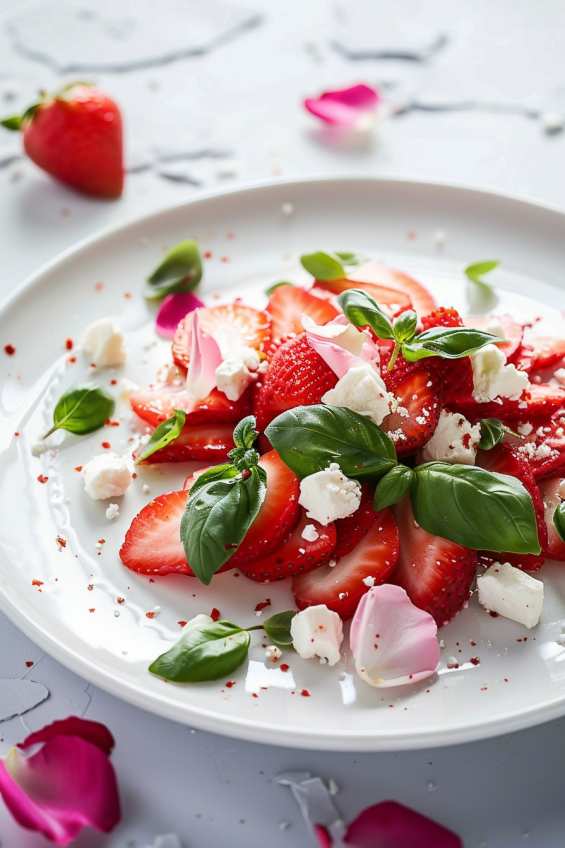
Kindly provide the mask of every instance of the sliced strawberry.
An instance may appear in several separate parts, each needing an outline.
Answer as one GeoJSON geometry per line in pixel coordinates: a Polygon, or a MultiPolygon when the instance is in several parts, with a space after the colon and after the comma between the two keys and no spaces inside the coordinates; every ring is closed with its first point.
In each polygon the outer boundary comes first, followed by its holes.
{"type": "Polygon", "coordinates": [[[394,568],[398,558],[399,546],[399,536],[395,521],[389,509],[384,509],[378,515],[378,519],[368,531],[351,553],[341,559],[334,567],[323,565],[313,571],[293,578],[292,589],[297,607],[301,610],[313,605],[326,604],[328,608],[338,613],[343,620],[351,618],[355,612],[360,599],[372,585],[379,585],[386,581],[394,568]]]}
{"type": "Polygon", "coordinates": [[[305,313],[319,325],[325,324],[337,316],[340,312],[327,300],[321,299],[301,288],[288,285],[276,287],[270,298],[267,309],[271,316],[271,331],[273,338],[283,338],[292,333],[298,335],[304,331],[301,316],[305,313]]]}
{"type": "Polygon", "coordinates": [[[257,418],[257,426],[261,431],[281,412],[295,407],[320,403],[322,396],[336,385],[337,381],[336,375],[310,345],[303,334],[284,343],[274,355],[265,374],[256,384],[253,400],[253,412],[257,418]]]}
{"type": "Polygon", "coordinates": [[[556,419],[547,418],[534,420],[530,422],[532,428],[530,433],[520,440],[510,439],[516,446],[519,454],[527,461],[533,473],[534,478],[538,481],[554,477],[565,470],[565,418],[560,416],[556,419]]]}
{"type": "Polygon", "coordinates": [[[317,281],[310,291],[315,295],[321,298],[329,298],[332,303],[337,303],[336,296],[345,291],[356,288],[364,290],[373,297],[380,307],[392,317],[402,310],[412,308],[412,302],[408,294],[397,289],[365,282],[357,282],[345,278],[340,280],[322,281],[317,281]]]}
{"type": "Polygon", "coordinates": [[[173,416],[174,408],[187,411],[186,425],[206,424],[236,423],[250,413],[250,391],[246,391],[238,401],[230,401],[223,392],[213,389],[209,396],[195,405],[190,401],[183,380],[178,383],[159,383],[151,385],[132,394],[130,398],[131,407],[138,416],[154,427],[173,416]]]}
{"type": "Polygon", "coordinates": [[[514,364],[517,370],[525,372],[529,374],[534,367],[535,361],[535,353],[532,347],[522,343],[514,355],[512,364],[514,364]]]}
{"type": "Polygon", "coordinates": [[[338,560],[350,554],[373,526],[380,514],[373,509],[374,488],[366,484],[362,484],[361,504],[356,511],[346,518],[336,520],[335,525],[337,537],[336,544],[332,554],[332,559],[338,560]]]}
{"type": "Polygon", "coordinates": [[[434,298],[427,288],[405,273],[375,262],[368,262],[356,268],[347,275],[347,279],[354,283],[356,287],[366,288],[366,284],[373,284],[377,286],[399,291],[411,300],[412,306],[419,316],[426,315],[436,308],[436,303],[434,298]]]}
{"type": "Polygon", "coordinates": [[[180,525],[189,492],[181,491],[161,495],[146,505],[134,519],[127,533],[119,554],[123,564],[130,569],[139,573],[151,575],[163,575],[174,573],[194,575],[186,559],[180,536],[180,525]]]}
{"type": "Polygon", "coordinates": [[[553,519],[555,510],[563,500],[559,493],[560,489],[565,488],[565,480],[562,476],[548,480],[544,480],[538,484],[539,489],[544,508],[545,521],[547,529],[548,542],[543,552],[547,557],[561,561],[565,561],[565,544],[558,535],[553,519]]]}
{"type": "Polygon", "coordinates": [[[429,441],[437,426],[442,406],[441,394],[436,376],[428,367],[420,364],[419,368],[406,376],[397,383],[394,377],[394,368],[387,387],[399,401],[399,410],[383,420],[381,426],[394,441],[398,456],[405,456],[413,453],[429,441]]]}
{"type": "MultiPolygon", "coordinates": [[[[204,333],[214,337],[222,350],[240,346],[247,346],[261,351],[267,346],[271,335],[270,330],[271,316],[266,312],[237,303],[200,308],[200,325],[204,333]]],[[[173,359],[178,366],[186,370],[190,361],[191,339],[191,316],[189,315],[180,321],[172,343],[173,359]]]]}
{"type": "MultiPolygon", "coordinates": [[[[507,443],[502,443],[487,451],[481,450],[477,451],[476,465],[488,471],[509,475],[520,481],[531,496],[535,513],[539,539],[542,550],[547,546],[547,531],[544,516],[544,509],[540,494],[530,467],[525,458],[514,445],[507,443]]],[[[543,555],[527,554],[480,552],[480,560],[489,564],[495,561],[502,562],[508,562],[527,571],[537,570],[545,561],[543,555]]]]}
{"type": "Polygon", "coordinates": [[[541,370],[556,365],[565,357],[565,339],[551,336],[536,336],[532,335],[527,342],[534,348],[534,368],[541,370]]]}
{"type": "Polygon", "coordinates": [[[178,437],[163,449],[157,451],[141,464],[151,464],[165,462],[199,461],[213,464],[228,461],[227,453],[235,447],[233,440],[233,425],[215,424],[216,425],[185,426],[178,437]]]}
{"type": "Polygon", "coordinates": [[[325,527],[312,519],[308,519],[304,510],[302,517],[297,526],[287,538],[282,546],[265,558],[239,565],[241,572],[247,577],[255,581],[264,583],[278,581],[311,571],[319,566],[328,559],[334,548],[336,540],[336,531],[335,526],[332,522],[325,527]],[[313,527],[319,537],[313,541],[307,541],[302,534],[306,527],[313,527]]]}
{"type": "Polygon", "coordinates": [[[477,552],[444,539],[429,534],[416,524],[408,495],[402,501],[393,507],[393,512],[398,525],[401,541],[398,563],[389,581],[404,588],[413,603],[433,616],[439,627],[449,622],[463,607],[470,597],[470,591],[477,569],[477,552]]]}
{"type": "Polygon", "coordinates": [[[434,310],[428,315],[423,316],[421,320],[422,326],[424,331],[438,326],[447,327],[460,327],[464,326],[463,320],[456,309],[452,308],[446,308],[442,306],[434,310]]]}
{"type": "Polygon", "coordinates": [[[518,323],[509,315],[506,314],[500,317],[490,316],[469,316],[464,319],[465,325],[483,331],[487,331],[488,324],[494,321],[498,321],[503,329],[506,342],[496,346],[505,354],[508,362],[514,362],[514,359],[522,343],[524,332],[524,326],[518,323]]]}
{"type": "Polygon", "coordinates": [[[457,403],[457,410],[471,419],[494,417],[503,420],[513,421],[541,417],[548,417],[565,406],[565,390],[546,383],[532,383],[525,390],[521,399],[515,401],[503,398],[500,403],[493,401],[479,404],[470,397],[462,395],[457,403]]]}

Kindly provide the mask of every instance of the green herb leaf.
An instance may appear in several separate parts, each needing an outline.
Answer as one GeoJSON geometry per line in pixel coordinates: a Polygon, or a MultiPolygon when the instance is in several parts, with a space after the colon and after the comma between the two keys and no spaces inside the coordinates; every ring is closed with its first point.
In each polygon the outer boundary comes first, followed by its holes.
{"type": "Polygon", "coordinates": [[[465,271],[469,281],[467,296],[469,306],[472,312],[481,314],[494,309],[498,302],[498,298],[489,283],[480,278],[485,274],[495,269],[500,264],[499,261],[485,261],[468,266],[465,271]]]}
{"type": "Polygon", "coordinates": [[[183,429],[186,417],[186,412],[182,410],[174,409],[174,416],[158,425],[145,447],[143,452],[136,461],[137,465],[157,451],[165,447],[178,437],[183,429]]]}
{"type": "Polygon", "coordinates": [[[14,115],[16,116],[11,116],[4,119],[0,120],[0,125],[11,131],[20,131],[22,127],[22,117],[18,115],[14,115]]]}
{"type": "Polygon", "coordinates": [[[376,512],[384,508],[398,503],[409,491],[415,479],[415,472],[409,467],[402,465],[398,465],[393,468],[380,480],[375,493],[373,505],[376,512]]]}
{"type": "Polygon", "coordinates": [[[405,310],[395,321],[393,325],[394,339],[400,343],[409,342],[414,338],[417,322],[417,316],[415,312],[411,310],[405,310]]]}
{"type": "Polygon", "coordinates": [[[172,293],[187,292],[194,290],[202,279],[202,265],[199,247],[196,240],[187,240],[178,244],[168,252],[162,261],[147,279],[147,285],[145,295],[147,299],[160,299],[172,293]]]}
{"type": "Polygon", "coordinates": [[[167,680],[180,683],[200,682],[214,680],[229,675],[242,665],[247,656],[250,642],[250,635],[247,631],[228,621],[219,621],[200,627],[196,627],[187,631],[171,649],[157,658],[149,667],[149,671],[167,680]]]}
{"type": "Polygon", "coordinates": [[[265,288],[265,293],[269,298],[273,294],[276,289],[282,286],[293,286],[294,284],[290,282],[286,281],[281,281],[273,284],[266,289],[265,288]]]}
{"type": "Polygon", "coordinates": [[[236,478],[240,472],[232,463],[225,463],[208,469],[202,473],[198,475],[195,481],[192,485],[190,491],[192,497],[200,487],[201,488],[209,483],[219,480],[236,478]]]}
{"type": "Polygon", "coordinates": [[[296,611],[290,610],[273,615],[267,619],[262,625],[270,641],[279,648],[289,648],[292,644],[292,638],[290,632],[291,623],[296,614],[296,611]]]}
{"type": "Polygon", "coordinates": [[[320,251],[314,253],[302,255],[300,259],[302,266],[317,279],[321,281],[328,281],[345,277],[346,273],[342,262],[337,255],[320,251]]]}
{"type": "Polygon", "coordinates": [[[416,361],[431,356],[437,356],[448,359],[456,359],[470,355],[488,344],[499,344],[505,341],[498,336],[471,328],[463,327],[434,327],[418,335],[410,342],[402,345],[402,352],[407,361],[416,361]]]}
{"type": "Polygon", "coordinates": [[[397,464],[394,444],[388,435],[371,421],[349,409],[327,405],[313,405],[291,409],[278,416],[265,430],[266,435],[284,463],[301,478],[325,469],[332,462],[337,462],[345,475],[360,480],[378,480],[397,464]]]}
{"type": "Polygon", "coordinates": [[[558,535],[561,540],[565,543],[565,501],[559,504],[556,508],[553,515],[553,522],[558,535]]]}
{"type": "Polygon", "coordinates": [[[256,429],[256,420],[255,416],[250,415],[241,420],[236,426],[233,432],[233,438],[236,448],[241,448],[250,449],[253,445],[259,434],[259,433],[256,429]]]}
{"type": "Polygon", "coordinates": [[[337,299],[344,313],[350,322],[359,327],[370,326],[379,337],[385,339],[394,339],[395,337],[392,323],[388,317],[369,294],[359,289],[350,289],[340,294],[337,299]]]}
{"type": "Polygon", "coordinates": [[[335,251],[335,255],[339,258],[346,269],[356,267],[368,261],[368,257],[366,255],[349,252],[339,251],[335,251]]]}
{"type": "Polygon", "coordinates": [[[63,394],[54,409],[53,418],[54,424],[43,437],[44,440],[57,429],[64,429],[72,433],[80,435],[91,433],[103,426],[105,422],[114,413],[115,401],[97,384],[93,383],[74,388],[63,394]]]}
{"type": "Polygon", "coordinates": [[[201,582],[208,585],[214,575],[239,547],[257,514],[266,494],[266,474],[262,468],[256,467],[245,469],[234,476],[225,476],[197,486],[191,490],[181,522],[180,534],[186,556],[192,570],[201,582]]]}
{"type": "Polygon", "coordinates": [[[478,447],[484,450],[490,450],[502,441],[506,433],[506,429],[502,423],[497,419],[484,419],[480,421],[481,429],[481,438],[478,447]]]}
{"type": "Polygon", "coordinates": [[[540,553],[535,514],[531,497],[522,484],[512,476],[486,471],[478,467],[438,462],[430,462],[417,467],[410,495],[415,520],[427,533],[445,538],[466,547],[497,552],[540,553]]]}
{"type": "Polygon", "coordinates": [[[485,261],[473,264],[469,266],[465,269],[465,273],[468,278],[474,282],[485,284],[484,281],[480,279],[483,275],[490,272],[500,265],[499,259],[494,261],[485,261]]]}

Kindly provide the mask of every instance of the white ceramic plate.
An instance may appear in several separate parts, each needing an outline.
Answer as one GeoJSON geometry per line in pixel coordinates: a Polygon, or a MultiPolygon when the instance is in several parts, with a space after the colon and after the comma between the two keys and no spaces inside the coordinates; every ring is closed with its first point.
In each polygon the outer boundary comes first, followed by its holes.
{"type": "Polygon", "coordinates": [[[563,333],[564,214],[519,200],[462,188],[401,181],[347,178],[288,182],[217,193],[156,214],[87,241],[48,265],[24,285],[0,310],[0,353],[6,375],[1,401],[0,502],[3,506],[0,557],[0,605],[4,612],[41,647],[83,677],[131,703],[184,723],[260,742],[324,749],[379,750],[425,747],[472,740],[525,727],[565,714],[565,650],[560,639],[565,618],[565,567],[547,564],[540,574],[547,587],[542,623],[532,632],[501,618],[493,619],[473,601],[440,635],[446,643],[437,675],[422,684],[395,690],[373,690],[355,678],[349,666],[329,668],[287,653],[288,673],[266,666],[260,640],[255,633],[250,664],[231,677],[237,684],[227,689],[224,681],[183,687],[165,683],[147,672],[147,665],[179,636],[179,622],[217,606],[223,616],[246,626],[257,623],[255,604],[271,598],[269,613],[293,607],[289,582],[261,586],[228,572],[205,587],[192,578],[169,576],[153,583],[124,569],[117,552],[132,518],[153,495],[179,487],[194,465],[141,468],[135,485],[120,500],[121,516],[112,523],[105,518],[106,503],[90,501],[75,468],[102,451],[103,440],[123,454],[131,434],[125,402],[117,410],[125,416],[120,424],[81,439],[67,436],[56,455],[32,456],[31,445],[48,426],[55,401],[65,387],[89,377],[88,361],[65,350],[65,339],[79,340],[84,326],[98,316],[117,315],[127,332],[130,357],[125,368],[98,372],[97,379],[106,385],[126,374],[140,384],[151,381],[158,366],[170,359],[168,343],[157,342],[142,295],[143,280],[168,247],[187,237],[199,237],[203,251],[209,251],[203,289],[206,297],[243,295],[250,304],[262,305],[264,283],[296,274],[297,256],[313,248],[359,249],[413,273],[433,289],[441,304],[465,308],[465,290],[461,270],[468,262],[500,257],[500,309],[528,318],[538,315],[563,333]],[[436,231],[446,232],[445,247],[436,246],[436,231]],[[457,657],[460,668],[446,669],[448,656],[457,657]],[[7,343],[17,348],[10,358],[1,351],[7,343]],[[283,214],[282,203],[293,203],[293,215],[283,214]],[[66,547],[59,551],[57,536],[66,538],[66,547]],[[162,612],[146,617],[158,605],[162,612]]]}

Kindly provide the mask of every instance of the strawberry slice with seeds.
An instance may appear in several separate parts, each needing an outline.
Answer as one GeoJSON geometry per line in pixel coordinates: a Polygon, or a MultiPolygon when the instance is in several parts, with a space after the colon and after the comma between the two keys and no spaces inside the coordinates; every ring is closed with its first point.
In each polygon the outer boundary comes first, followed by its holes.
{"type": "Polygon", "coordinates": [[[251,562],[244,563],[239,566],[242,573],[247,577],[256,582],[271,582],[278,581],[311,571],[327,561],[332,553],[336,542],[336,530],[333,523],[324,526],[313,520],[306,517],[305,511],[296,527],[284,542],[282,546],[265,558],[251,562]],[[305,539],[303,534],[308,526],[311,535],[318,535],[312,542],[305,539]]]}
{"type": "MultiPolygon", "coordinates": [[[[222,352],[237,347],[248,346],[262,352],[268,344],[271,336],[271,318],[267,312],[235,302],[231,304],[200,308],[200,325],[203,332],[216,340],[222,352]]],[[[186,370],[189,366],[191,346],[191,313],[180,321],[172,343],[173,359],[178,366],[186,370]]]]}
{"type": "Polygon", "coordinates": [[[534,478],[538,481],[554,477],[565,470],[565,418],[561,417],[554,419],[538,419],[531,422],[532,431],[519,441],[510,437],[511,442],[516,445],[518,452],[528,463],[532,471],[534,478]]]}
{"type": "Polygon", "coordinates": [[[398,563],[389,581],[404,588],[413,604],[431,614],[439,627],[449,622],[463,607],[470,597],[470,591],[477,569],[477,551],[463,547],[443,538],[431,535],[416,524],[408,495],[392,508],[399,530],[401,541],[398,563]]]}
{"type": "Polygon", "coordinates": [[[264,376],[256,383],[253,399],[253,411],[257,419],[257,428],[262,431],[276,417],[283,411],[299,406],[305,406],[320,403],[322,396],[336,385],[337,377],[321,357],[316,353],[303,334],[284,343],[275,353],[264,376]]]}
{"type": "Polygon", "coordinates": [[[517,370],[525,372],[529,374],[535,366],[535,354],[534,350],[530,345],[522,344],[514,354],[512,364],[514,364],[517,370]]]}
{"type": "Polygon", "coordinates": [[[496,320],[500,325],[503,331],[506,342],[501,344],[497,344],[498,349],[504,353],[508,362],[513,363],[517,353],[522,345],[524,330],[524,326],[515,321],[510,315],[506,314],[502,316],[469,316],[464,319],[465,326],[488,332],[487,328],[489,324],[496,320]]]}
{"type": "Polygon", "coordinates": [[[316,296],[301,288],[289,285],[283,285],[276,288],[270,298],[267,309],[271,316],[271,330],[273,338],[283,338],[292,333],[297,335],[305,331],[300,317],[305,313],[319,325],[325,325],[340,313],[329,301],[316,296]]]}
{"type": "Polygon", "coordinates": [[[548,417],[565,407],[565,390],[546,383],[531,383],[524,391],[520,400],[515,401],[504,398],[500,398],[500,403],[495,401],[482,403],[478,403],[468,396],[462,396],[457,403],[457,410],[471,419],[492,417],[507,421],[528,420],[538,417],[548,417]]]}
{"type": "Polygon", "coordinates": [[[301,609],[320,604],[326,604],[328,608],[338,613],[344,621],[353,616],[361,598],[373,585],[379,585],[386,581],[392,572],[397,562],[399,550],[399,536],[397,526],[390,510],[384,509],[378,513],[378,518],[352,552],[342,558],[335,566],[323,565],[312,571],[294,578],[292,584],[292,589],[297,607],[301,609]]]}
{"type": "Polygon", "coordinates": [[[534,368],[541,370],[556,365],[565,357],[565,339],[551,336],[537,336],[533,335],[527,341],[533,347],[534,353],[534,368]]]}
{"type": "Polygon", "coordinates": [[[151,385],[132,394],[130,398],[131,407],[138,416],[154,427],[173,416],[175,408],[186,411],[186,425],[236,423],[250,413],[250,393],[248,389],[238,401],[230,401],[223,392],[213,389],[209,396],[196,404],[190,401],[183,380],[176,383],[159,383],[151,385]]]}
{"type": "Polygon", "coordinates": [[[332,559],[338,560],[350,554],[373,526],[380,514],[373,509],[374,488],[362,483],[361,490],[361,500],[358,509],[346,518],[335,520],[335,526],[337,537],[335,547],[332,553],[332,559]]]}
{"type": "Polygon", "coordinates": [[[209,424],[211,425],[185,426],[178,437],[163,448],[155,452],[140,464],[152,464],[166,462],[177,462],[192,461],[207,462],[212,464],[229,461],[228,452],[232,450],[235,446],[233,439],[233,424],[209,424]]]}
{"type": "Polygon", "coordinates": [[[403,377],[398,383],[392,370],[387,386],[399,401],[399,410],[384,419],[381,426],[394,441],[398,456],[402,457],[411,454],[428,442],[436,428],[442,407],[441,395],[437,378],[431,369],[420,365],[418,369],[403,377]]]}
{"type": "MultiPolygon", "coordinates": [[[[400,271],[375,262],[368,262],[353,269],[347,276],[348,288],[361,288],[373,295],[380,306],[387,305],[396,313],[400,307],[410,308],[410,304],[406,303],[406,299],[410,300],[412,307],[419,316],[429,314],[436,306],[435,299],[427,289],[413,278],[400,271]],[[374,286],[381,289],[380,299],[370,290],[369,286],[374,286]],[[396,293],[400,293],[405,301],[399,300],[396,293]],[[387,290],[393,293],[388,295],[389,300],[385,299],[387,290]],[[392,304],[397,304],[397,309],[392,308],[392,304]]],[[[332,281],[338,284],[343,281],[332,281]]],[[[321,284],[317,281],[317,285],[321,284]]]]}
{"type": "Polygon", "coordinates": [[[448,308],[441,306],[434,310],[428,315],[423,316],[421,320],[423,331],[439,326],[446,327],[460,327],[464,326],[463,321],[457,310],[453,308],[448,308]]]}
{"type": "MultiPolygon", "coordinates": [[[[547,530],[544,515],[544,509],[542,500],[531,469],[526,459],[514,445],[507,443],[502,443],[487,451],[481,450],[477,451],[476,465],[488,471],[509,475],[520,481],[532,499],[538,531],[538,536],[542,550],[547,546],[547,530]]],[[[483,563],[492,564],[492,562],[509,562],[513,565],[527,571],[534,571],[541,567],[545,560],[544,555],[507,553],[480,552],[479,556],[483,563]]]]}
{"type": "Polygon", "coordinates": [[[544,513],[547,532],[547,543],[543,552],[549,558],[561,561],[565,561],[565,544],[558,535],[553,519],[555,510],[563,500],[560,493],[561,490],[565,489],[565,478],[561,477],[551,479],[542,481],[538,485],[544,508],[544,513]]]}

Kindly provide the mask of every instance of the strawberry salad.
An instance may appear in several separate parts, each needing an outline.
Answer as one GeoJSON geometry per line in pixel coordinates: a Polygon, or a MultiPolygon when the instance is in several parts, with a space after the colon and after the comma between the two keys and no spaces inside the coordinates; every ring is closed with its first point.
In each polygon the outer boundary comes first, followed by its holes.
{"type": "MultiPolygon", "coordinates": [[[[119,552],[123,566],[151,579],[177,573],[209,585],[217,573],[233,570],[259,584],[289,580],[296,606],[249,628],[203,613],[186,623],[177,644],[152,662],[148,670],[170,682],[196,682],[226,677],[245,662],[254,630],[267,634],[267,663],[284,663],[284,650],[334,666],[343,660],[347,637],[358,676],[372,687],[393,687],[431,677],[439,662],[438,630],[466,607],[473,591],[485,610],[531,628],[538,624],[543,604],[543,582],[534,575],[548,558],[565,561],[565,344],[505,315],[462,316],[448,305],[438,305],[425,287],[405,274],[350,253],[312,253],[300,260],[313,279],[303,286],[280,282],[269,289],[263,310],[241,302],[207,306],[193,293],[203,273],[196,243],[187,241],[173,249],[149,279],[147,297],[160,302],[157,331],[172,339],[172,361],[147,388],[124,385],[135,418],[147,431],[129,458],[106,453],[89,461],[82,470],[87,495],[108,502],[107,518],[117,515],[115,500],[135,481],[131,465],[197,462],[203,467],[187,475],[183,489],[155,496],[133,520],[119,552]]],[[[94,383],[68,392],[55,407],[53,426],[84,434],[111,420],[113,401],[94,383]]],[[[99,368],[124,363],[126,354],[120,329],[111,318],[87,327],[82,347],[99,368]]]]}

